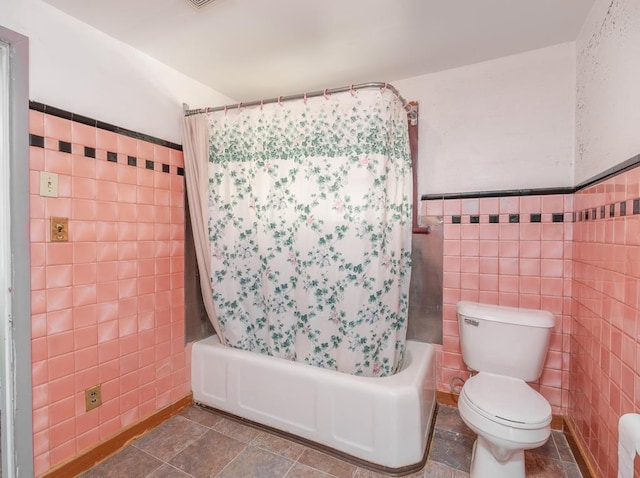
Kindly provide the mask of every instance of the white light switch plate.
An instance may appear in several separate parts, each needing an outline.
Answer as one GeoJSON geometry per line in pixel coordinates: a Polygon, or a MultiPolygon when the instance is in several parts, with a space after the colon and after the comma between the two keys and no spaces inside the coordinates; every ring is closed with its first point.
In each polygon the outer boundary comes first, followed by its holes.
{"type": "Polygon", "coordinates": [[[42,171],[40,174],[40,196],[53,197],[58,197],[58,174],[54,173],[46,172],[42,171]]]}

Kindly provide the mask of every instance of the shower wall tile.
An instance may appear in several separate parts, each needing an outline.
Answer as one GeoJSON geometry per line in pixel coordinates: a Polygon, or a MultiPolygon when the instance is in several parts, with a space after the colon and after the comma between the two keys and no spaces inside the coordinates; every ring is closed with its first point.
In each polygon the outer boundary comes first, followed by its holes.
{"type": "Polygon", "coordinates": [[[565,195],[537,196],[513,196],[493,198],[430,200],[423,207],[423,211],[443,211],[444,228],[443,321],[443,345],[439,373],[439,389],[450,393],[450,382],[453,377],[468,378],[469,372],[461,356],[455,304],[461,299],[515,307],[540,308],[551,311],[557,319],[552,333],[549,350],[541,378],[532,385],[550,401],[554,414],[564,414],[568,406],[569,329],[563,324],[570,322],[571,272],[571,248],[564,247],[573,224],[564,222],[565,213],[572,213],[572,203],[565,195]],[[563,223],[553,223],[553,214],[562,215],[563,223]]]}
{"type": "Polygon", "coordinates": [[[32,110],[29,117],[30,133],[43,137],[42,146],[30,146],[30,212],[31,224],[34,463],[37,476],[129,426],[190,393],[189,376],[184,349],[183,273],[184,235],[184,177],[177,174],[183,166],[182,152],[170,148],[32,110]],[[49,216],[69,217],[69,243],[51,243],[48,238],[49,216]],[[59,198],[45,198],[38,195],[40,170],[59,173],[59,198]],[[89,412],[84,410],[84,389],[102,383],[103,405],[89,412]],[[71,143],[70,152],[59,151],[60,141],[71,143]],[[164,172],[163,163],[170,166],[169,172],[164,172]]]}

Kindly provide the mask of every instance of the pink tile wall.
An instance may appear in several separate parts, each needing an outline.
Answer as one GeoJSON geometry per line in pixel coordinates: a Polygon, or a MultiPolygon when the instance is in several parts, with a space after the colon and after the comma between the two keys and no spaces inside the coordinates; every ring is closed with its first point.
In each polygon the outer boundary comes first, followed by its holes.
{"type": "Polygon", "coordinates": [[[634,214],[633,200],[640,197],[640,168],[636,168],[611,179],[579,192],[575,196],[575,209],[581,213],[588,211],[590,220],[576,222],[574,229],[573,333],[571,337],[571,360],[570,371],[569,416],[579,431],[580,437],[598,468],[598,476],[615,478],[617,466],[618,417],[627,412],[640,412],[640,327],[639,323],[640,271],[640,214],[634,214]],[[620,202],[626,203],[626,216],[620,217],[620,202]],[[610,204],[615,204],[614,216],[610,217],[610,204]],[[603,205],[605,218],[600,219],[603,205]],[[597,219],[593,220],[594,207],[597,219]]]}
{"type": "Polygon", "coordinates": [[[450,393],[450,380],[457,376],[467,378],[469,373],[461,355],[455,304],[461,300],[479,301],[483,303],[550,310],[555,316],[556,320],[544,369],[539,381],[532,385],[548,399],[555,414],[564,414],[568,405],[570,312],[571,308],[571,280],[572,196],[557,195],[426,201],[423,206],[427,215],[444,215],[443,344],[439,357],[438,388],[450,393]],[[553,214],[561,214],[564,222],[553,222],[553,214]],[[531,214],[540,214],[540,222],[531,222],[531,214]],[[510,215],[518,215],[519,223],[510,222],[510,215]],[[496,216],[500,219],[498,223],[490,223],[490,216],[496,216]],[[453,216],[460,216],[460,225],[452,222],[453,216]],[[478,216],[479,223],[471,223],[471,216],[478,216]]]}
{"type": "Polygon", "coordinates": [[[190,387],[184,347],[183,268],[184,244],[184,178],[175,173],[183,163],[182,152],[38,112],[30,111],[30,133],[45,137],[45,148],[30,147],[30,193],[31,243],[34,459],[37,475],[93,446],[143,418],[189,394],[190,387]],[[69,243],[51,243],[48,236],[50,215],[69,217],[69,243]],[[59,198],[47,198],[39,196],[39,170],[59,174],[59,198]],[[89,412],[85,411],[84,389],[101,383],[103,405],[89,412]],[[58,151],[58,140],[72,143],[72,154],[58,151]],[[96,158],[84,157],[84,147],[96,148],[96,158]],[[117,153],[118,163],[107,162],[107,151],[117,153]],[[127,156],[137,157],[137,166],[127,166],[127,156]],[[154,161],[154,170],[146,169],[146,160],[154,161]],[[162,172],[162,164],[170,165],[170,173],[162,172]]]}

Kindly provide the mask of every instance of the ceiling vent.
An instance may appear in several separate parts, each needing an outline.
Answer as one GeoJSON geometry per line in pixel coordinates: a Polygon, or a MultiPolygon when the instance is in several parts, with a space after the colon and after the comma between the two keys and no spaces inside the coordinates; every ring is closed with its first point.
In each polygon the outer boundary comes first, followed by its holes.
{"type": "Polygon", "coordinates": [[[200,9],[213,2],[215,0],[188,0],[189,2],[190,3],[197,8],[200,9]]]}

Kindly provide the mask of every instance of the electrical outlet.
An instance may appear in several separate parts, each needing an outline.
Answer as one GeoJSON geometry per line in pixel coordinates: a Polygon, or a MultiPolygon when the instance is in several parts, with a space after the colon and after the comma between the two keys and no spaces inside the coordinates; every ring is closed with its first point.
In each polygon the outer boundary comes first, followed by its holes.
{"type": "Polygon", "coordinates": [[[101,385],[99,384],[97,385],[85,390],[85,395],[86,411],[89,411],[101,405],[102,401],[101,400],[101,385]]]}
{"type": "Polygon", "coordinates": [[[68,217],[55,217],[51,216],[50,219],[50,229],[51,233],[50,238],[51,242],[67,242],[69,238],[68,233],[68,217]]]}

